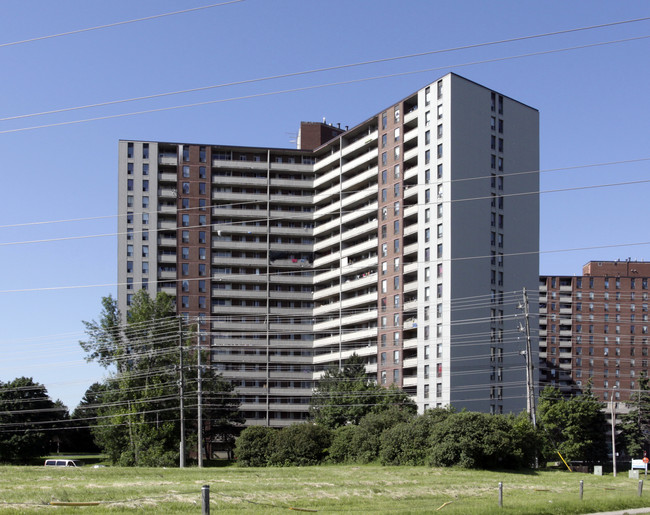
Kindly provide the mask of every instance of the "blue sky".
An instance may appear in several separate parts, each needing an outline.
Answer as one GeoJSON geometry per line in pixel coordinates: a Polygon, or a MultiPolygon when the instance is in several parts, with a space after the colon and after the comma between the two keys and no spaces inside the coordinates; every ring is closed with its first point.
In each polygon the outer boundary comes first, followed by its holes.
{"type": "MultiPolygon", "coordinates": [[[[83,331],[82,321],[98,317],[101,296],[116,292],[116,236],[102,236],[37,243],[16,242],[110,234],[116,233],[117,193],[117,140],[132,139],[292,147],[300,120],[337,122],[352,126],[450,70],[537,108],[541,119],[541,170],[565,169],[541,174],[541,191],[648,179],[648,161],[565,170],[577,166],[650,158],[649,39],[463,66],[468,63],[650,35],[650,20],[598,29],[270,81],[43,116],[0,121],[0,166],[5,194],[0,209],[0,320],[0,381],[26,375],[46,385],[50,393],[73,409],[89,385],[105,374],[97,365],[85,363],[78,343],[83,331]],[[17,129],[84,119],[433,68],[437,70],[397,77],[125,117],[23,131],[17,129]],[[6,227],[13,224],[97,217],[91,220],[6,227]]],[[[95,2],[80,0],[4,0],[0,6],[0,118],[313,69],[564,30],[650,16],[648,2],[562,1],[531,2],[340,0],[249,0],[194,12],[17,45],[2,44],[211,4],[210,0],[158,0],[95,2]]],[[[648,183],[541,194],[541,274],[577,274],[588,260],[650,259],[650,246],[639,245],[566,252],[546,252],[551,250],[609,246],[650,241],[645,229],[648,183]]]]}

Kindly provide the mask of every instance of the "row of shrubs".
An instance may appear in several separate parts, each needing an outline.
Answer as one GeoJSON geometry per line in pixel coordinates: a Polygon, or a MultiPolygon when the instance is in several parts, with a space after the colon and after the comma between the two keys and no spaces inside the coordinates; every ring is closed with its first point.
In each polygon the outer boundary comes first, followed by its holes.
{"type": "Polygon", "coordinates": [[[525,415],[490,415],[472,412],[455,413],[446,409],[431,409],[420,415],[414,415],[395,406],[383,412],[367,414],[358,425],[348,425],[331,430],[318,424],[308,423],[289,426],[279,430],[266,427],[249,427],[242,432],[236,443],[235,455],[240,466],[302,466],[326,463],[349,463],[362,464],[377,461],[384,465],[404,465],[459,466],[470,468],[521,468],[529,466],[533,462],[539,438],[525,415]]]}

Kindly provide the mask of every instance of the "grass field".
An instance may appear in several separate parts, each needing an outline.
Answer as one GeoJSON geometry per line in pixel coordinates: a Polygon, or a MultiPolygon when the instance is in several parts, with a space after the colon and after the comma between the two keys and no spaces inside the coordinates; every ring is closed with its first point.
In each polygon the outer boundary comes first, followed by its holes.
{"type": "Polygon", "coordinates": [[[650,486],[641,498],[637,497],[638,480],[628,478],[626,470],[616,478],[558,471],[544,471],[523,473],[495,472],[417,467],[385,467],[371,466],[330,466],[295,468],[241,468],[237,467],[170,469],[105,467],[58,468],[6,466],[0,467],[0,512],[5,513],[41,512],[54,510],[58,513],[118,513],[140,511],[172,513],[200,512],[202,485],[210,485],[211,510],[218,513],[275,512],[298,510],[338,513],[420,513],[437,511],[446,514],[478,514],[501,513],[534,514],[584,513],[645,506],[650,506],[650,486]],[[54,502],[99,502],[100,506],[80,507],[54,507],[47,504],[54,502]],[[498,482],[503,482],[503,509],[498,507],[498,482]],[[579,480],[584,480],[584,499],[579,499],[579,480]]]}

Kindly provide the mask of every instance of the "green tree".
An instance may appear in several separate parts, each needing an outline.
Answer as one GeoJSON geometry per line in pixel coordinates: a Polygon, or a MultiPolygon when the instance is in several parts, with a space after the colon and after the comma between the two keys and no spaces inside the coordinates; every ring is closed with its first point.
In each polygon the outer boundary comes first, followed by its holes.
{"type": "Polygon", "coordinates": [[[36,457],[41,456],[48,451],[55,451],[57,442],[65,436],[65,423],[68,418],[68,409],[59,401],[52,401],[43,385],[34,382],[32,378],[20,377],[8,383],[0,383],[0,461],[11,461],[24,462],[36,457]]]}
{"type": "Polygon", "coordinates": [[[105,383],[95,382],[86,391],[80,402],[71,415],[70,420],[69,440],[73,440],[70,445],[70,450],[76,452],[98,452],[100,449],[96,443],[92,431],[92,427],[95,423],[107,387],[105,383]]]}
{"type": "Polygon", "coordinates": [[[566,461],[601,461],[605,459],[607,454],[606,431],[606,419],[603,409],[604,405],[594,397],[589,388],[581,395],[565,398],[557,388],[547,387],[540,393],[537,419],[544,436],[544,455],[547,460],[555,459],[559,450],[566,461]]]}
{"type": "MultiPolygon", "coordinates": [[[[88,339],[80,343],[89,360],[95,360],[105,367],[115,367],[98,399],[97,417],[93,432],[96,442],[114,463],[122,465],[173,466],[178,460],[180,441],[178,372],[180,331],[185,337],[185,393],[188,399],[196,399],[197,367],[188,363],[195,361],[196,349],[190,328],[176,317],[171,297],[161,292],[153,300],[143,289],[133,296],[126,323],[110,295],[102,300],[102,311],[99,321],[85,322],[88,339]]],[[[232,386],[206,366],[203,373],[206,441],[220,437],[230,445],[233,439],[224,437],[229,431],[236,431],[235,422],[238,418],[239,403],[232,393],[232,386]]],[[[186,411],[189,430],[191,421],[196,422],[196,403],[186,403],[194,405],[194,412],[186,411]]]]}
{"type": "Polygon", "coordinates": [[[274,440],[278,432],[276,429],[264,426],[252,426],[243,430],[236,442],[235,451],[235,457],[239,466],[254,467],[268,466],[270,456],[274,445],[274,440]]]}
{"type": "Polygon", "coordinates": [[[400,405],[390,406],[382,411],[369,413],[360,420],[358,425],[342,426],[335,430],[334,437],[330,451],[330,460],[336,462],[352,462],[364,464],[377,460],[379,457],[381,438],[384,432],[398,424],[412,419],[415,415],[412,409],[405,409],[400,405]]]}
{"type": "Polygon", "coordinates": [[[382,432],[381,436],[379,457],[382,465],[408,465],[412,466],[425,464],[427,454],[429,450],[429,439],[436,424],[443,422],[450,415],[454,412],[452,408],[437,408],[424,411],[425,413],[394,425],[382,432]]]}
{"type": "MultiPolygon", "coordinates": [[[[639,388],[637,392],[633,393],[627,405],[629,409],[628,413],[622,415],[619,426],[621,431],[618,436],[622,448],[627,456],[631,458],[642,458],[645,452],[650,452],[650,388],[648,377],[641,377],[639,380],[639,388]]],[[[617,449],[619,449],[619,442],[617,442],[617,449]]]]}
{"type": "Polygon", "coordinates": [[[323,462],[327,455],[327,450],[331,442],[331,431],[324,427],[310,423],[303,423],[285,427],[276,434],[272,441],[271,452],[268,459],[269,465],[284,466],[300,466],[317,465],[323,462]]]}
{"type": "Polygon", "coordinates": [[[520,430],[514,430],[515,417],[472,412],[452,413],[441,422],[434,425],[429,440],[428,463],[434,466],[459,466],[467,468],[479,468],[486,469],[505,468],[514,469],[528,466],[532,460],[531,450],[526,448],[526,443],[512,436],[523,434],[520,430]]]}
{"type": "Polygon", "coordinates": [[[366,414],[380,412],[394,405],[401,406],[404,410],[416,411],[415,405],[403,391],[393,386],[386,388],[377,385],[375,381],[368,378],[365,371],[365,365],[363,359],[354,353],[340,369],[334,368],[326,370],[319,382],[311,401],[311,413],[315,422],[331,429],[350,424],[357,424],[366,414]]]}

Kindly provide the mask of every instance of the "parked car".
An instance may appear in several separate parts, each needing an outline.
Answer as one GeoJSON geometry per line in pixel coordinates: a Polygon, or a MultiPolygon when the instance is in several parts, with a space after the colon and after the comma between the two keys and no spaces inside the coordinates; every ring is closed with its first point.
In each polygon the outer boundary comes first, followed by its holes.
{"type": "Polygon", "coordinates": [[[77,467],[81,466],[81,462],[75,460],[65,459],[49,459],[45,461],[44,466],[70,467],[77,467]]]}

